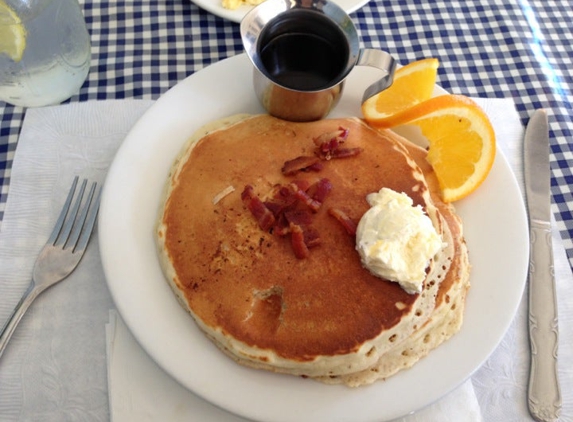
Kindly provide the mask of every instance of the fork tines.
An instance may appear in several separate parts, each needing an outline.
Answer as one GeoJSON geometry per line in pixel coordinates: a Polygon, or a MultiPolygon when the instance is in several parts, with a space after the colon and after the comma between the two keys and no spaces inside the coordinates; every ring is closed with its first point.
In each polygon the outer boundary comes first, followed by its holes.
{"type": "Polygon", "coordinates": [[[72,248],[73,252],[78,251],[83,251],[86,247],[88,242],[96,220],[99,207],[101,192],[101,186],[96,196],[97,183],[93,181],[86,198],[83,200],[88,180],[84,179],[81,184],[77,195],[76,190],[79,178],[77,175],[74,179],[66,200],[58,219],[47,243],[64,248],[72,248]]]}

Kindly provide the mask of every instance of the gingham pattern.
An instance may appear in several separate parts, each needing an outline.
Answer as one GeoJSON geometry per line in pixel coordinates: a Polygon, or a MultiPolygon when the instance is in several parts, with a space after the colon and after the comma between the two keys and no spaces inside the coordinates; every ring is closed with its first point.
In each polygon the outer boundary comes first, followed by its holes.
{"type": "MultiPolygon", "coordinates": [[[[573,174],[571,85],[573,81],[573,51],[570,45],[573,35],[570,21],[571,5],[566,2],[541,0],[453,1],[422,0],[409,2],[390,0],[373,0],[352,15],[365,45],[385,49],[403,63],[432,56],[440,59],[439,83],[450,92],[473,96],[513,98],[524,124],[536,108],[545,107],[550,115],[553,178],[552,183],[555,215],[570,261],[573,265],[573,174]]],[[[92,39],[92,68],[79,95],[69,101],[81,101],[126,98],[156,98],[188,75],[210,64],[243,51],[237,24],[217,17],[184,0],[130,0],[109,2],[105,0],[82,0],[82,4],[92,39]]],[[[1,121],[0,132],[0,220],[7,197],[11,165],[24,110],[0,102],[1,121]]]]}

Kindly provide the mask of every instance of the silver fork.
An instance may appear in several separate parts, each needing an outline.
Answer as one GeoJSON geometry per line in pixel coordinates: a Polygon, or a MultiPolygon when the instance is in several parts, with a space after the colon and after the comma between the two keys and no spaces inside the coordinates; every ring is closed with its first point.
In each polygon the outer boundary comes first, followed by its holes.
{"type": "Polygon", "coordinates": [[[77,195],[75,193],[78,182],[78,175],[73,182],[61,212],[53,230],[47,242],[36,259],[30,284],[0,332],[0,357],[2,356],[7,344],[21,319],[34,300],[46,289],[67,277],[76,267],[83,256],[95,224],[99,207],[101,188],[95,195],[97,183],[92,183],[80,212],[80,208],[87,183],[87,178],[82,182],[77,195]],[[76,198],[72,205],[74,194],[76,198]]]}

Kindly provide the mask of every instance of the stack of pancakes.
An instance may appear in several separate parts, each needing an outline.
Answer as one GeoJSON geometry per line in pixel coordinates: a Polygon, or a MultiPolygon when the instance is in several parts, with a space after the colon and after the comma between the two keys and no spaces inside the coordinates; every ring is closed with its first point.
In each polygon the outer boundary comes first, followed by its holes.
{"type": "Polygon", "coordinates": [[[460,329],[469,281],[469,264],[460,221],[452,206],[441,201],[437,180],[426,160],[426,151],[391,132],[375,130],[357,118],[331,119],[307,123],[286,122],[267,115],[243,116],[228,119],[201,131],[188,142],[174,164],[169,176],[159,214],[156,234],[161,264],[168,281],[183,307],[188,310],[201,329],[224,352],[241,364],[277,372],[313,378],[326,383],[343,383],[350,386],[369,384],[410,366],[460,329]],[[327,211],[330,206],[342,210],[357,223],[369,207],[365,196],[383,187],[405,193],[424,209],[442,238],[444,247],[429,264],[422,294],[408,294],[398,284],[376,277],[361,265],[354,238],[327,211]],[[265,201],[277,185],[288,185],[295,178],[312,182],[327,177],[333,187],[321,208],[313,216],[312,225],[320,235],[320,243],[304,260],[296,257],[288,240],[260,227],[241,199],[241,193],[246,185],[252,186],[256,195],[265,201]],[[281,173],[284,163],[297,157],[312,155],[316,147],[314,140],[322,134],[336,131],[341,127],[348,129],[347,147],[362,149],[356,156],[324,162],[319,171],[301,172],[294,176],[281,173]]]}

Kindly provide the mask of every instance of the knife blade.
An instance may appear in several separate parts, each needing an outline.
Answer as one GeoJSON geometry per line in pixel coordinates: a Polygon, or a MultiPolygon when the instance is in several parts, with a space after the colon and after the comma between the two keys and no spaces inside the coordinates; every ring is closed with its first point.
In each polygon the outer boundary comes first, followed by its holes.
{"type": "Polygon", "coordinates": [[[551,207],[548,116],[545,110],[540,109],[533,114],[526,129],[524,141],[524,173],[530,231],[529,294],[529,329],[531,360],[528,393],[528,404],[531,415],[538,421],[554,421],[559,417],[562,402],[557,369],[558,341],[558,315],[557,311],[551,231],[551,207]]]}

